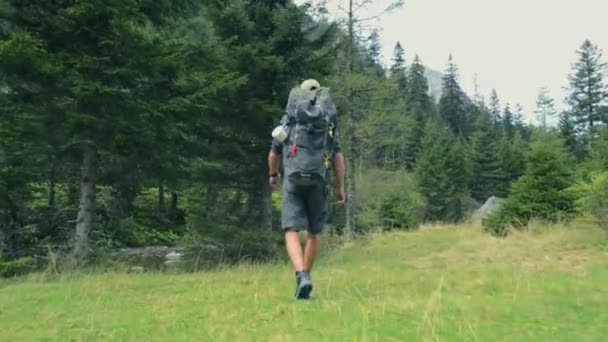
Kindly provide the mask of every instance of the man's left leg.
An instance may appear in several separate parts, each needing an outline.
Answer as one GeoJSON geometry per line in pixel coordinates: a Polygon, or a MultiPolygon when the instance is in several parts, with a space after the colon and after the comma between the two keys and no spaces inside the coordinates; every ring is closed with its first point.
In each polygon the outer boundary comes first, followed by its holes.
{"type": "Polygon", "coordinates": [[[312,280],[310,274],[312,270],[316,256],[318,255],[319,247],[319,235],[322,231],[327,219],[328,209],[328,201],[327,197],[328,193],[327,189],[323,184],[317,187],[312,189],[308,192],[306,200],[307,204],[307,212],[309,220],[309,225],[304,252],[304,272],[302,273],[304,281],[305,282],[310,284],[310,291],[312,291],[312,280]]]}

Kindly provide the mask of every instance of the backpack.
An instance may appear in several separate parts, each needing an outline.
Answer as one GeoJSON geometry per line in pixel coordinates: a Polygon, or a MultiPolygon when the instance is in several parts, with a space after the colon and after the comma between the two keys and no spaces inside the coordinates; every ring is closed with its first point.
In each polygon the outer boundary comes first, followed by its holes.
{"type": "Polygon", "coordinates": [[[297,88],[293,88],[290,94],[286,110],[286,114],[281,122],[287,134],[287,138],[283,142],[284,149],[283,158],[283,166],[286,179],[296,186],[309,186],[326,184],[329,170],[331,166],[331,157],[333,153],[336,115],[336,110],[327,88],[322,88],[315,93],[297,88]]]}

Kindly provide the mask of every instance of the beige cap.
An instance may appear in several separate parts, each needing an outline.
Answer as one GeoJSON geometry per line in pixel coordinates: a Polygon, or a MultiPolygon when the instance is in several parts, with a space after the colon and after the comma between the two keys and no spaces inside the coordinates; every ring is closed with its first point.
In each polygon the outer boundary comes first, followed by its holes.
{"type": "Polygon", "coordinates": [[[301,85],[300,86],[301,89],[309,91],[315,92],[320,89],[320,85],[318,81],[314,79],[309,79],[304,81],[303,81],[301,85]]]}

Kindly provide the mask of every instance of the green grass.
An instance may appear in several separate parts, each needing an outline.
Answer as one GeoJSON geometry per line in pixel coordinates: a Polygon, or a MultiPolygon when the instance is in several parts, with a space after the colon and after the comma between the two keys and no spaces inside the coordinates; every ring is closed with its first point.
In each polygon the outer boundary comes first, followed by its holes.
{"type": "Polygon", "coordinates": [[[147,274],[135,275],[116,273],[80,276],[54,281],[28,280],[21,283],[0,283],[0,341],[370,341],[604,341],[608,335],[608,255],[602,232],[590,229],[548,229],[518,234],[502,241],[483,234],[477,229],[433,227],[414,233],[377,235],[372,239],[348,245],[321,257],[313,274],[316,300],[308,302],[293,301],[293,275],[286,264],[257,266],[245,265],[217,272],[179,275],[173,274],[147,274]]]}

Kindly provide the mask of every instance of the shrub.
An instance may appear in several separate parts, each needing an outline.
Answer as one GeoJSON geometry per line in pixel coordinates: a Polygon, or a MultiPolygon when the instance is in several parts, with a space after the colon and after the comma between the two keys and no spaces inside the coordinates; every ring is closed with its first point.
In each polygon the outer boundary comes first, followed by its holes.
{"type": "Polygon", "coordinates": [[[422,196],[419,192],[412,176],[404,171],[390,171],[372,170],[365,175],[360,185],[360,203],[361,207],[358,217],[358,224],[366,229],[371,229],[377,227],[381,227],[384,229],[397,229],[410,230],[418,228],[423,219],[425,202],[422,196]]]}
{"type": "Polygon", "coordinates": [[[0,277],[13,277],[23,275],[34,270],[35,263],[33,258],[29,257],[24,257],[15,260],[9,261],[3,261],[0,257],[0,277]]]}
{"type": "Polygon", "coordinates": [[[533,143],[527,157],[527,166],[525,174],[514,183],[510,194],[499,211],[484,220],[484,229],[498,236],[503,236],[507,234],[509,225],[519,230],[525,228],[529,221],[534,218],[553,223],[570,220],[576,213],[575,202],[577,198],[576,192],[572,190],[573,180],[573,173],[571,169],[572,164],[561,140],[551,136],[546,136],[540,141],[533,143]]]}
{"type": "Polygon", "coordinates": [[[580,184],[576,187],[581,193],[581,197],[577,203],[582,211],[586,214],[590,215],[599,226],[608,231],[608,172],[604,172],[593,174],[590,181],[580,184]]]}
{"type": "Polygon", "coordinates": [[[184,255],[183,268],[189,271],[193,271],[212,268],[222,265],[230,264],[234,264],[245,261],[252,262],[266,262],[283,258],[282,235],[276,234],[265,234],[257,231],[225,226],[227,227],[216,227],[213,231],[203,235],[195,231],[185,241],[186,246],[184,255]]]}

